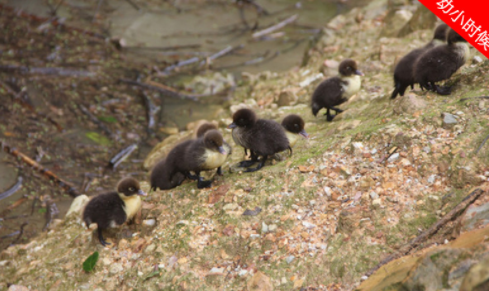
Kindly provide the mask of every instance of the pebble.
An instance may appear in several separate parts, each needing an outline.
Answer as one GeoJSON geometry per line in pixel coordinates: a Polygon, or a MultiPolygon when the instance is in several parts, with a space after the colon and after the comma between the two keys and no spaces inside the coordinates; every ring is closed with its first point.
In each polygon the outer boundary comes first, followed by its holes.
{"type": "Polygon", "coordinates": [[[224,204],[223,210],[227,211],[231,211],[237,209],[239,207],[238,204],[234,203],[230,203],[225,205],[224,204]]]}
{"type": "Polygon", "coordinates": [[[302,225],[308,229],[311,229],[316,227],[316,225],[305,221],[304,222],[303,220],[302,225]]]}
{"type": "Polygon", "coordinates": [[[262,223],[262,233],[266,233],[270,230],[269,229],[268,225],[263,222],[262,223]]]}
{"type": "Polygon", "coordinates": [[[246,275],[248,272],[247,270],[242,270],[240,271],[239,271],[238,275],[241,277],[246,275]]]}
{"type": "Polygon", "coordinates": [[[277,230],[277,226],[276,224],[272,224],[268,226],[268,230],[269,232],[273,232],[277,230]]]}
{"type": "Polygon", "coordinates": [[[210,270],[210,272],[208,273],[213,274],[223,274],[224,272],[224,268],[214,267],[210,270]]]}
{"type": "Polygon", "coordinates": [[[372,200],[379,199],[379,196],[376,192],[372,191],[373,192],[369,192],[371,193],[369,194],[372,200]]]}
{"type": "Polygon", "coordinates": [[[289,265],[295,258],[295,256],[291,255],[286,258],[286,261],[289,265]]]}
{"type": "Polygon", "coordinates": [[[435,182],[436,176],[437,175],[431,175],[428,179],[428,183],[431,184],[433,184],[435,182]]]}
{"type": "Polygon", "coordinates": [[[118,263],[114,263],[114,265],[113,263],[109,269],[109,273],[113,275],[118,273],[122,271],[123,269],[122,265],[118,263]]]}
{"type": "Polygon", "coordinates": [[[395,153],[391,155],[388,159],[388,161],[392,163],[392,162],[396,161],[399,157],[400,156],[399,153],[395,153]]]}
{"type": "Polygon", "coordinates": [[[442,114],[443,118],[443,124],[449,126],[453,125],[458,123],[456,116],[448,113],[444,113],[442,114]]]}
{"type": "Polygon", "coordinates": [[[154,219],[147,219],[149,220],[144,220],[143,223],[144,225],[149,226],[154,226],[156,222],[156,220],[154,219]]]}

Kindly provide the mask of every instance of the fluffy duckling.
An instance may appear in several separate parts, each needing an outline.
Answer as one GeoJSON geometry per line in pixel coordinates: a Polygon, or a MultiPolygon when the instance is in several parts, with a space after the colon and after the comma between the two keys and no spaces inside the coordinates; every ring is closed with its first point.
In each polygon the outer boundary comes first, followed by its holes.
{"type": "Polygon", "coordinates": [[[447,44],[435,47],[423,53],[417,60],[414,65],[414,79],[416,83],[419,83],[422,88],[430,89],[441,95],[449,95],[451,92],[451,87],[441,87],[435,84],[437,82],[449,79],[470,57],[470,53],[467,41],[451,28],[447,34],[447,44]]]}
{"type": "Polygon", "coordinates": [[[361,87],[361,81],[360,76],[363,76],[363,73],[357,69],[357,65],[355,61],[351,59],[344,59],[339,66],[339,76],[329,78],[320,83],[313,93],[311,102],[312,112],[315,117],[322,108],[327,108],[326,117],[327,115],[327,121],[331,122],[335,116],[344,111],[334,106],[339,105],[349,100],[349,98],[358,92],[361,87]],[[330,115],[330,110],[333,110],[337,113],[334,115],[330,115]]]}
{"type": "Polygon", "coordinates": [[[167,160],[163,159],[156,164],[153,168],[150,177],[151,189],[155,191],[158,187],[161,190],[165,190],[172,189],[180,185],[184,181],[186,177],[181,173],[177,172],[172,175],[171,170],[171,166],[168,166],[167,160]]]}
{"type": "Polygon", "coordinates": [[[134,217],[141,207],[141,202],[140,195],[144,196],[148,195],[140,189],[140,186],[137,180],[131,177],[127,177],[119,181],[116,192],[110,192],[98,195],[91,199],[86,206],[83,212],[83,220],[88,228],[93,223],[97,223],[98,239],[103,246],[110,245],[103,239],[102,231],[107,228],[119,226],[134,217]]]}
{"type": "Polygon", "coordinates": [[[422,47],[417,49],[413,50],[402,58],[398,63],[395,68],[394,75],[394,82],[395,88],[390,98],[393,99],[397,97],[397,95],[404,96],[405,91],[410,85],[413,90],[415,84],[413,73],[415,60],[419,57],[426,51],[433,48],[446,42],[446,34],[449,26],[443,23],[437,26],[434,33],[433,39],[429,43],[422,47]]]}
{"type": "Polygon", "coordinates": [[[171,150],[166,159],[165,165],[167,173],[169,173],[169,177],[173,177],[178,173],[180,173],[191,179],[198,181],[197,185],[198,189],[211,187],[212,181],[204,181],[200,174],[201,171],[216,169],[218,174],[222,176],[222,168],[221,168],[230,152],[225,149],[223,138],[220,132],[216,130],[209,130],[200,138],[183,142],[171,150]],[[195,175],[190,174],[191,170],[195,175]]]}
{"type": "MultiPolygon", "coordinates": [[[[212,123],[208,122],[206,122],[199,126],[199,127],[196,132],[197,139],[198,138],[203,137],[205,133],[211,130],[216,130],[218,129],[216,125],[212,123]]],[[[223,146],[228,155],[232,154],[232,149],[230,145],[225,141],[223,139],[223,146]]],[[[222,174],[223,173],[219,174],[222,175],[222,174]]]]}
{"type": "Polygon", "coordinates": [[[233,122],[227,127],[233,129],[232,134],[234,141],[245,149],[250,149],[251,155],[251,161],[242,161],[239,165],[242,167],[249,167],[258,161],[259,156],[263,157],[259,162],[258,166],[254,168],[248,168],[245,172],[252,172],[261,169],[270,155],[289,149],[292,154],[292,151],[284,129],[280,124],[272,120],[258,119],[253,111],[249,109],[240,109],[233,114],[233,122]]]}
{"type": "Polygon", "coordinates": [[[285,132],[287,137],[289,141],[289,146],[293,147],[299,138],[299,136],[306,138],[310,137],[309,136],[305,130],[304,127],[305,124],[303,119],[299,116],[295,114],[290,114],[283,119],[281,125],[285,128],[285,132]]]}

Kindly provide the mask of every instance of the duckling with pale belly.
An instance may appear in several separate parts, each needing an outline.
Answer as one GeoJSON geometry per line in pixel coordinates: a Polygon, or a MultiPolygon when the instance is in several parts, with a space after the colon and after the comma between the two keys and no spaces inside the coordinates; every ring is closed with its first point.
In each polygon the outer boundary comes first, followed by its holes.
{"type": "Polygon", "coordinates": [[[83,212],[83,220],[88,228],[93,223],[97,224],[98,239],[103,246],[111,245],[104,240],[102,233],[103,230],[110,227],[116,227],[133,218],[141,207],[141,200],[140,196],[146,196],[147,194],[141,190],[138,181],[131,177],[122,179],[118,184],[116,192],[110,192],[98,195],[91,199],[86,206],[83,212]]]}
{"type": "Polygon", "coordinates": [[[290,114],[283,119],[281,125],[285,128],[285,132],[287,137],[289,141],[289,146],[293,147],[299,138],[299,136],[306,138],[310,137],[309,136],[305,130],[304,127],[305,124],[303,119],[299,116],[295,114],[290,114]]]}
{"type": "Polygon", "coordinates": [[[222,175],[222,166],[230,153],[230,148],[226,149],[221,133],[216,130],[209,130],[201,137],[197,139],[188,141],[178,145],[167,155],[167,167],[169,167],[170,176],[180,173],[191,179],[198,181],[197,185],[198,189],[211,187],[212,181],[204,181],[199,172],[215,169],[217,168],[217,174],[222,175]],[[191,175],[189,171],[193,171],[196,175],[191,175]]]}
{"type": "Polygon", "coordinates": [[[327,108],[326,117],[327,115],[327,121],[331,122],[335,116],[344,111],[334,106],[337,106],[347,101],[361,89],[361,81],[360,77],[364,74],[358,70],[356,62],[351,59],[344,59],[339,66],[339,76],[329,78],[318,85],[312,96],[311,102],[312,112],[315,117],[322,108],[327,108]],[[330,114],[330,110],[333,110],[337,113],[334,115],[330,114]]]}

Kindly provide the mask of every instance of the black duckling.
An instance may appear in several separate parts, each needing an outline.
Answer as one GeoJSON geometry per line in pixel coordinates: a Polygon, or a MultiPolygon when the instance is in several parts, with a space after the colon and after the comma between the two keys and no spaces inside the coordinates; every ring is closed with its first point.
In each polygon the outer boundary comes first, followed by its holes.
{"type": "Polygon", "coordinates": [[[281,125],[285,128],[285,132],[287,137],[289,141],[289,146],[293,147],[299,138],[299,136],[306,138],[310,137],[309,136],[305,130],[304,127],[305,124],[303,119],[299,116],[295,114],[290,114],[283,119],[281,125]]]}
{"type": "Polygon", "coordinates": [[[204,188],[211,187],[212,181],[204,181],[200,174],[201,171],[216,169],[218,174],[222,176],[222,166],[230,153],[230,148],[226,150],[222,135],[218,130],[209,130],[201,137],[197,139],[187,141],[176,146],[168,155],[166,165],[172,178],[177,173],[181,173],[190,179],[197,180],[197,186],[199,189],[204,188]],[[196,174],[191,176],[190,171],[194,172],[196,174]]]}
{"type": "Polygon", "coordinates": [[[435,84],[437,82],[449,79],[461,66],[463,66],[470,56],[470,51],[465,39],[452,29],[450,29],[447,34],[447,44],[435,47],[423,53],[417,60],[414,65],[414,76],[415,82],[420,84],[421,88],[430,89],[441,95],[449,95],[451,92],[451,87],[442,87],[435,84]]]}
{"type": "Polygon", "coordinates": [[[327,117],[327,121],[331,122],[336,115],[331,115],[329,110],[334,110],[338,114],[344,111],[334,106],[336,106],[348,101],[348,99],[359,91],[361,87],[361,81],[360,77],[364,74],[358,70],[356,62],[351,59],[344,59],[339,66],[339,76],[329,78],[320,83],[313,93],[311,103],[313,116],[316,116],[319,111],[323,108],[327,109],[326,115],[327,117]]]}
{"type": "Polygon", "coordinates": [[[186,177],[181,173],[177,172],[172,175],[171,170],[171,166],[168,166],[167,160],[163,159],[156,164],[153,168],[151,172],[150,181],[152,190],[156,190],[158,188],[161,190],[165,190],[172,189],[180,185],[184,181],[186,177]]]}
{"type": "Polygon", "coordinates": [[[449,26],[443,23],[437,26],[434,33],[433,39],[429,43],[422,47],[417,49],[413,50],[402,58],[398,63],[395,68],[394,75],[394,82],[395,88],[390,98],[393,99],[397,97],[397,95],[404,96],[405,91],[410,85],[412,90],[415,84],[413,73],[415,60],[426,51],[433,48],[446,42],[446,34],[449,26]]]}
{"type": "Polygon", "coordinates": [[[98,195],[91,199],[86,206],[83,212],[83,220],[88,228],[93,223],[97,223],[98,239],[103,246],[110,245],[103,239],[102,231],[107,228],[119,226],[128,220],[133,218],[141,207],[141,200],[139,195],[146,196],[146,193],[140,189],[140,186],[137,180],[131,177],[127,177],[119,181],[116,192],[110,192],[98,195]]]}
{"type": "Polygon", "coordinates": [[[205,133],[210,130],[216,130],[218,129],[216,125],[212,123],[208,122],[203,122],[199,127],[196,132],[196,137],[199,138],[203,136],[204,136],[205,133]]]}
{"type": "Polygon", "coordinates": [[[232,133],[233,139],[236,143],[246,149],[250,149],[251,155],[251,161],[242,161],[239,165],[242,167],[249,167],[258,161],[259,156],[263,157],[259,162],[258,166],[254,168],[248,168],[245,172],[251,172],[256,171],[262,168],[267,160],[268,156],[289,149],[292,155],[292,151],[284,129],[280,124],[272,120],[258,119],[253,111],[249,109],[240,109],[233,114],[233,122],[227,127],[233,129],[232,133]]]}

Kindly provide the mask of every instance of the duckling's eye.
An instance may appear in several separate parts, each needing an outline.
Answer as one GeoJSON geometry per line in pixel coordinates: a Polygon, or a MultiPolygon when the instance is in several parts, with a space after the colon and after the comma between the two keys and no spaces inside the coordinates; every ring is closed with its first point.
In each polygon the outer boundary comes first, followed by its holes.
{"type": "Polygon", "coordinates": [[[132,192],[133,191],[135,191],[135,188],[133,187],[129,187],[128,190],[132,192]]]}

